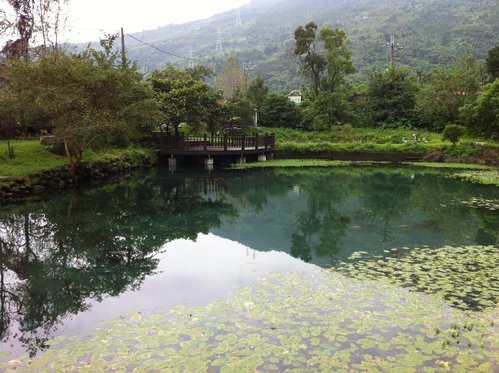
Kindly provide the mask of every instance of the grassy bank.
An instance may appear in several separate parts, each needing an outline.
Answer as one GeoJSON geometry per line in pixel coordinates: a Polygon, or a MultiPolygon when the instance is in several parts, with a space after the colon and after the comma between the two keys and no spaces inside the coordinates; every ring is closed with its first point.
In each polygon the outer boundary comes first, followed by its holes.
{"type": "MultiPolygon", "coordinates": [[[[49,148],[43,145],[37,140],[16,140],[10,142],[14,149],[15,158],[10,159],[7,155],[7,143],[4,141],[0,141],[0,177],[16,177],[25,176],[68,164],[67,158],[63,155],[58,155],[51,152],[49,148]]],[[[86,150],[83,160],[85,162],[89,162],[105,160],[118,157],[126,153],[152,153],[152,150],[135,147],[125,149],[104,149],[98,152],[90,150],[86,150]]]]}
{"type": "Polygon", "coordinates": [[[305,159],[306,160],[296,159],[287,159],[285,160],[273,160],[265,162],[244,163],[235,164],[231,167],[239,169],[268,168],[294,168],[317,167],[341,167],[358,166],[356,165],[364,166],[380,164],[384,164],[384,162],[365,162],[351,161],[329,160],[305,159]]]}
{"type": "Polygon", "coordinates": [[[339,126],[328,132],[307,131],[279,128],[260,128],[259,133],[276,132],[277,149],[283,151],[290,151],[302,153],[341,152],[374,152],[378,153],[405,152],[410,152],[427,154],[441,152],[450,157],[471,157],[479,154],[485,150],[499,151],[499,143],[475,137],[463,137],[456,146],[442,140],[441,134],[424,131],[419,131],[399,129],[385,129],[353,128],[349,126],[339,126]]]}
{"type": "MultiPolygon", "coordinates": [[[[438,172],[439,170],[449,172],[452,176],[478,183],[499,186],[499,169],[492,167],[476,164],[417,162],[405,162],[400,164],[407,168],[411,167],[424,168],[438,172]]],[[[373,166],[384,166],[393,164],[389,162],[368,162],[348,161],[326,160],[309,160],[291,159],[289,160],[274,160],[265,162],[251,163],[242,163],[233,165],[233,168],[240,169],[273,168],[289,168],[332,167],[373,166]]]]}

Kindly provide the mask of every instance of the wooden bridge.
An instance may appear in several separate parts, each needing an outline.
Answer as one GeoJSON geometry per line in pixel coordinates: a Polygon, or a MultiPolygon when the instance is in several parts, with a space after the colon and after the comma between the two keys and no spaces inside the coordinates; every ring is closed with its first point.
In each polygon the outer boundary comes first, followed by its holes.
{"type": "Polygon", "coordinates": [[[271,158],[274,152],[275,146],[275,134],[255,135],[235,135],[223,134],[225,135],[206,134],[202,136],[186,136],[182,134],[172,134],[163,132],[159,134],[159,154],[173,159],[178,156],[197,157],[202,157],[208,160],[214,157],[230,157],[241,162],[245,162],[247,157],[253,157],[261,161],[271,158]]]}

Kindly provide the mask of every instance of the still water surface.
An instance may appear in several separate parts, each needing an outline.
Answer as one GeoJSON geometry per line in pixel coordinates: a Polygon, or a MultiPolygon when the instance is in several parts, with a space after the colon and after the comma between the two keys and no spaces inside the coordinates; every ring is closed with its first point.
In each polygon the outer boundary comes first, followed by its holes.
{"type": "Polygon", "coordinates": [[[332,268],[358,250],[380,256],[392,249],[470,245],[497,245],[499,237],[498,210],[473,207],[465,203],[473,199],[499,200],[498,188],[465,183],[441,174],[426,174],[408,169],[378,168],[241,171],[186,171],[173,174],[159,167],[111,184],[66,192],[50,200],[3,208],[0,214],[0,350],[12,353],[9,358],[27,352],[33,356],[45,348],[44,340],[60,335],[87,335],[92,333],[101,321],[123,317],[133,311],[146,312],[170,307],[179,304],[202,305],[228,296],[230,291],[253,284],[267,272],[310,271],[317,266],[332,268]]]}

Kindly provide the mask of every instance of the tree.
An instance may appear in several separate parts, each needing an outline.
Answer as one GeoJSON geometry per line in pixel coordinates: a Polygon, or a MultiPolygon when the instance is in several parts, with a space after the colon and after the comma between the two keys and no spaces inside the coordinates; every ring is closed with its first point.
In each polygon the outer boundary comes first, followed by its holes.
{"type": "Polygon", "coordinates": [[[4,28],[10,28],[14,29],[18,39],[7,41],[1,52],[8,58],[20,58],[29,59],[29,42],[33,34],[35,22],[33,3],[31,0],[7,0],[7,2],[12,8],[15,14],[15,21],[8,21],[5,16],[2,23],[4,28]]]}
{"type": "Polygon", "coordinates": [[[229,99],[246,90],[246,80],[244,72],[237,60],[234,56],[230,56],[224,65],[221,72],[217,77],[217,81],[216,88],[222,91],[225,98],[229,99]]]}
{"type": "Polygon", "coordinates": [[[499,79],[497,79],[492,83],[486,85],[481,93],[474,102],[464,106],[461,110],[461,116],[462,120],[467,126],[472,133],[484,136],[499,138],[499,79]]]}
{"type": "Polygon", "coordinates": [[[465,127],[458,125],[454,124],[450,124],[446,126],[442,132],[442,136],[443,140],[447,140],[449,141],[455,146],[459,140],[459,138],[463,136],[465,133],[465,127]]]}
{"type": "Polygon", "coordinates": [[[298,106],[287,98],[287,96],[274,94],[270,94],[264,101],[261,108],[260,122],[262,126],[273,127],[286,127],[291,128],[298,127],[300,123],[300,110],[298,106]]]}
{"type": "Polygon", "coordinates": [[[351,60],[351,51],[347,48],[346,41],[347,35],[344,30],[336,29],[332,29],[328,27],[322,27],[320,31],[320,39],[324,44],[326,50],[327,70],[327,75],[324,87],[330,92],[334,92],[343,81],[346,76],[355,72],[356,70],[351,60]]]}
{"type": "Polygon", "coordinates": [[[213,76],[213,71],[209,68],[205,66],[201,65],[196,65],[198,66],[190,67],[185,69],[185,72],[190,75],[193,79],[198,80],[204,80],[213,76]]]}
{"type": "Polygon", "coordinates": [[[302,74],[312,79],[313,90],[316,95],[321,89],[321,83],[322,77],[327,65],[326,58],[319,53],[318,48],[318,44],[319,42],[317,34],[318,27],[314,22],[310,22],[304,27],[300,26],[294,31],[295,47],[294,54],[299,57],[302,74]]]}
{"type": "Polygon", "coordinates": [[[332,126],[349,122],[352,118],[351,106],[348,100],[349,90],[343,87],[334,92],[325,91],[318,94],[313,101],[302,104],[302,123],[303,127],[314,130],[330,130],[332,126]]]}
{"type": "Polygon", "coordinates": [[[498,45],[488,51],[488,55],[486,59],[486,63],[487,71],[490,75],[493,81],[499,77],[499,45],[498,45]]]}
{"type": "Polygon", "coordinates": [[[22,103],[28,98],[33,97],[32,104],[44,110],[50,119],[54,134],[64,147],[64,152],[68,160],[72,174],[77,172],[86,149],[94,148],[118,141],[122,144],[139,138],[148,132],[157,115],[157,108],[150,88],[142,79],[136,68],[123,67],[117,63],[116,55],[87,49],[83,54],[73,55],[62,53],[51,53],[34,62],[24,61],[13,61],[10,67],[10,85],[12,90],[22,103]]]}
{"type": "Polygon", "coordinates": [[[3,137],[7,139],[7,156],[12,159],[14,156],[14,150],[10,142],[16,129],[18,129],[17,122],[15,118],[15,114],[14,109],[15,100],[6,89],[0,89],[0,137],[3,137]]]}
{"type": "Polygon", "coordinates": [[[259,110],[262,106],[264,101],[268,94],[269,89],[266,87],[263,78],[258,77],[251,82],[246,93],[246,96],[254,107],[259,110]]]}
{"type": "Polygon", "coordinates": [[[192,127],[195,132],[206,131],[206,130],[215,131],[220,124],[219,119],[223,107],[218,101],[222,98],[220,94],[214,91],[209,85],[202,81],[194,78],[187,72],[178,69],[172,66],[168,66],[167,68],[161,71],[154,71],[149,79],[152,86],[161,111],[163,114],[163,121],[167,124],[173,126],[177,132],[181,123],[187,123],[192,127]]]}
{"type": "Polygon", "coordinates": [[[409,76],[409,72],[404,69],[394,67],[387,70],[374,73],[370,78],[368,92],[368,104],[373,124],[385,127],[411,127],[419,125],[415,108],[417,87],[413,79],[409,76]]]}
{"type": "Polygon", "coordinates": [[[63,5],[67,4],[69,0],[5,0],[12,7],[13,16],[6,12],[0,13],[0,34],[5,33],[15,37],[15,40],[8,40],[2,49],[1,53],[8,59],[13,58],[21,58],[28,59],[30,52],[30,45],[40,34],[42,41],[40,48],[41,55],[45,55],[49,50],[49,44],[56,52],[58,49],[58,38],[63,10],[63,5]]]}
{"type": "Polygon", "coordinates": [[[459,111],[467,100],[473,100],[476,96],[481,83],[481,70],[480,65],[474,56],[464,55],[456,63],[434,70],[429,78],[429,80],[423,84],[417,96],[417,109],[429,127],[436,129],[442,129],[446,124],[458,122],[460,118],[459,111]]]}

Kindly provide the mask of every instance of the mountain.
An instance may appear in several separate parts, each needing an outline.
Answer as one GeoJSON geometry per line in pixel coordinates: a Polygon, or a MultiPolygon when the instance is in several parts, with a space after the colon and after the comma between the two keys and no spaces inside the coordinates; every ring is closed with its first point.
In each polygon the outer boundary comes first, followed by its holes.
{"type": "Polygon", "coordinates": [[[347,32],[353,59],[358,71],[354,79],[360,81],[376,70],[386,68],[388,61],[388,49],[386,45],[392,34],[403,49],[399,53],[397,64],[428,71],[439,65],[454,61],[461,53],[469,52],[481,59],[485,58],[488,50],[499,43],[499,2],[494,0],[292,0],[255,0],[243,7],[219,14],[208,19],[177,25],[170,25],[153,30],[131,34],[135,38],[162,50],[186,58],[180,58],[161,52],[131,38],[127,38],[127,52],[145,71],[164,67],[165,63],[174,63],[186,67],[192,54],[194,64],[201,64],[219,69],[228,56],[235,55],[241,63],[249,62],[253,68],[250,76],[261,76],[273,90],[287,91],[299,87],[303,82],[300,77],[298,65],[293,57],[294,42],[293,33],[296,28],[312,20],[320,26],[339,27],[347,32]],[[217,40],[220,35],[222,51],[216,51],[217,40]],[[241,25],[237,25],[238,14],[240,14],[241,25]]]}

